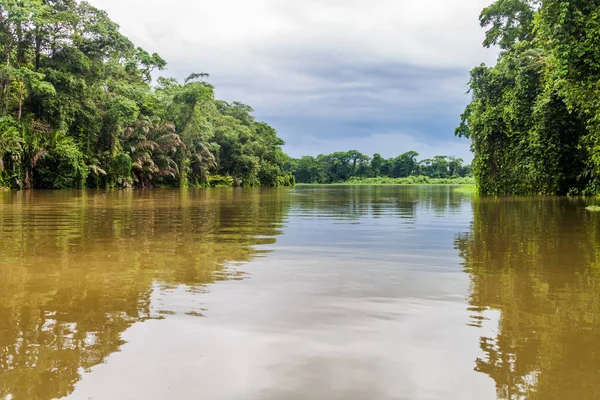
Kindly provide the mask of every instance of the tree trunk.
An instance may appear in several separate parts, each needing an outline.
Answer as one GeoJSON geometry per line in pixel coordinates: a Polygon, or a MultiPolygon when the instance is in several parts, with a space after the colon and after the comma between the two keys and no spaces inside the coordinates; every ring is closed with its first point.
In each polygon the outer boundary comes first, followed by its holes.
{"type": "Polygon", "coordinates": [[[182,159],[179,166],[179,186],[182,187],[186,187],[189,185],[188,168],[188,167],[190,163],[188,155],[186,150],[183,150],[187,153],[182,157],[182,159]]]}
{"type": "Polygon", "coordinates": [[[6,58],[7,76],[2,78],[2,97],[0,103],[1,104],[3,113],[6,109],[6,97],[8,88],[9,80],[8,71],[10,67],[10,43],[6,43],[6,58]]]}
{"type": "Polygon", "coordinates": [[[30,169],[28,168],[26,168],[25,175],[24,189],[26,190],[30,190],[31,188],[30,169]]]}
{"type": "Polygon", "coordinates": [[[24,84],[25,83],[21,82],[19,84],[19,102],[18,115],[18,119],[21,120],[22,114],[23,95],[24,84]]]}
{"type": "Polygon", "coordinates": [[[39,29],[36,33],[36,37],[35,41],[36,45],[35,62],[35,69],[36,73],[38,71],[40,66],[41,50],[42,40],[40,36],[39,29]]]}
{"type": "Polygon", "coordinates": [[[23,27],[20,21],[16,26],[17,43],[17,47],[16,62],[18,67],[22,67],[25,63],[25,55],[26,51],[25,46],[26,44],[24,40],[23,33],[23,27]]]}

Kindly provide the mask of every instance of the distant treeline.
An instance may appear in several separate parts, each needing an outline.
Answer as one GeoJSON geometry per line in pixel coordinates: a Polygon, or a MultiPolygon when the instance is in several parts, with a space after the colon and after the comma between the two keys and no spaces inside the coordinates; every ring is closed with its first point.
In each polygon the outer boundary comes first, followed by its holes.
{"type": "Polygon", "coordinates": [[[404,178],[412,176],[421,176],[431,178],[440,178],[463,177],[471,175],[472,171],[470,165],[464,165],[463,159],[451,156],[436,156],[431,159],[417,160],[419,154],[412,150],[393,158],[386,159],[377,153],[370,157],[355,150],[344,152],[337,152],[326,155],[318,155],[317,157],[305,156],[298,159],[289,159],[285,166],[286,170],[291,172],[298,183],[339,183],[348,181],[352,178],[404,178]]]}
{"type": "Polygon", "coordinates": [[[70,0],[4,0],[0,5],[0,187],[17,189],[42,188],[193,186],[244,185],[293,185],[292,175],[281,170],[287,158],[282,149],[283,142],[271,126],[255,120],[249,106],[237,102],[229,103],[215,99],[213,86],[206,82],[207,74],[193,73],[183,82],[161,77],[152,85],[153,73],[166,67],[166,62],[157,54],[152,54],[136,46],[119,32],[118,26],[102,11],[85,2],[70,0]]]}

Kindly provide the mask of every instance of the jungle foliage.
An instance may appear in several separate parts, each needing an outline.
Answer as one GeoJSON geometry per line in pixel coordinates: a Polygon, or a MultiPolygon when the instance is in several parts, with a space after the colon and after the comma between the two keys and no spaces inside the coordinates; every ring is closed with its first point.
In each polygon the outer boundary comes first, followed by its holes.
{"type": "Polygon", "coordinates": [[[136,46],[119,32],[119,27],[103,12],[86,3],[73,0],[3,0],[0,4],[0,186],[17,189],[45,188],[122,187],[238,185],[293,185],[293,176],[282,171],[287,158],[280,147],[284,144],[273,128],[265,123],[256,121],[249,106],[238,102],[229,103],[215,99],[213,86],[207,82],[208,74],[192,73],[184,82],[162,77],[153,82],[153,73],[166,67],[165,60],[136,46]]]}
{"type": "Polygon", "coordinates": [[[291,172],[298,183],[337,183],[362,181],[366,183],[406,183],[410,181],[393,180],[397,178],[418,177],[424,178],[413,182],[426,184],[431,182],[428,178],[455,178],[468,176],[472,174],[471,167],[463,165],[463,159],[451,156],[436,156],[431,159],[418,160],[419,153],[413,151],[409,151],[394,158],[384,159],[381,155],[376,153],[371,158],[355,150],[345,152],[336,152],[328,155],[306,156],[296,159],[290,159],[286,164],[286,170],[291,172]],[[382,178],[380,180],[370,178],[382,178]]]}
{"type": "Polygon", "coordinates": [[[461,123],[456,132],[457,136],[471,138],[474,155],[473,168],[480,192],[488,194],[596,194],[600,189],[600,73],[600,2],[587,0],[499,0],[483,10],[480,16],[481,27],[488,27],[484,47],[497,46],[501,49],[496,65],[492,67],[482,64],[472,70],[469,84],[472,100],[463,113],[461,123]]]}

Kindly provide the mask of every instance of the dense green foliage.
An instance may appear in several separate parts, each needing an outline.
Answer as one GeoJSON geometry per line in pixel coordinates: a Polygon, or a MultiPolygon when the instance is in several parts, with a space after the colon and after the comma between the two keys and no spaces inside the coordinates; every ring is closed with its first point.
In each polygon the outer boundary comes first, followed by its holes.
{"type": "Polygon", "coordinates": [[[483,46],[498,45],[501,50],[496,66],[490,67],[482,64],[471,71],[470,88],[473,100],[466,108],[456,132],[458,136],[471,138],[474,155],[473,168],[480,192],[491,194],[595,194],[600,188],[600,105],[599,101],[600,91],[600,2],[586,0],[498,0],[482,11],[480,18],[481,25],[489,28],[483,46]]]}
{"type": "Polygon", "coordinates": [[[0,4],[0,187],[20,188],[143,187],[157,186],[218,185],[293,185],[293,177],[281,171],[287,158],[281,148],[283,142],[272,127],[254,120],[250,106],[215,100],[213,86],[206,82],[207,74],[192,74],[182,84],[173,79],[159,78],[152,87],[152,72],[164,69],[166,63],[160,56],[136,47],[118,31],[118,27],[106,14],[87,3],[73,0],[3,0],[0,4]]]}
{"type": "Polygon", "coordinates": [[[472,176],[464,177],[432,178],[422,175],[417,176],[412,176],[401,178],[380,177],[364,178],[358,178],[354,177],[345,182],[345,184],[352,185],[474,185],[475,181],[472,176]]]}
{"type": "Polygon", "coordinates": [[[364,180],[364,178],[382,178],[378,183],[404,183],[399,181],[394,181],[395,178],[422,177],[422,183],[430,182],[427,178],[441,178],[464,177],[471,174],[471,166],[464,166],[462,158],[443,156],[436,156],[432,159],[416,160],[419,155],[416,151],[409,151],[394,158],[385,159],[377,153],[370,157],[355,150],[344,152],[338,152],[327,155],[320,155],[316,157],[306,156],[299,159],[290,159],[286,165],[286,170],[291,171],[297,183],[338,183],[352,181],[357,182],[357,177],[365,182],[377,183],[377,180],[364,180]]]}

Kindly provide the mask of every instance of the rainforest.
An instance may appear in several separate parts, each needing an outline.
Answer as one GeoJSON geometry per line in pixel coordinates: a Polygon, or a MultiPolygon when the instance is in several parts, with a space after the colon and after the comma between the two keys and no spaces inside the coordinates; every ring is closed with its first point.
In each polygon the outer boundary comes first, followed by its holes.
{"type": "Polygon", "coordinates": [[[281,150],[284,143],[274,128],[255,119],[252,107],[242,103],[217,100],[207,73],[192,73],[182,82],[159,75],[168,63],[157,54],[152,54],[136,46],[119,32],[119,27],[102,11],[85,2],[70,0],[7,0],[0,4],[0,178],[0,188],[19,189],[44,188],[97,188],[215,186],[290,186],[296,183],[335,183],[361,179],[383,178],[372,183],[399,183],[388,180],[412,176],[420,177],[412,183],[429,183],[428,178],[453,178],[471,175],[470,166],[464,166],[462,159],[450,156],[437,156],[419,161],[417,152],[409,151],[389,160],[376,153],[372,158],[354,150],[313,157],[290,158],[281,150]]]}
{"type": "Polygon", "coordinates": [[[471,101],[465,108],[455,135],[471,140],[474,157],[472,168],[456,157],[438,156],[417,162],[414,150],[386,160],[378,154],[369,158],[356,150],[292,159],[282,149],[284,142],[273,127],[255,119],[252,108],[242,102],[217,100],[208,74],[192,72],[182,81],[160,75],[168,63],[158,55],[135,46],[104,12],[87,3],[73,0],[4,0],[0,6],[0,187],[14,189],[49,188],[95,188],[215,186],[287,186],[301,183],[334,183],[357,179],[395,179],[413,176],[444,178],[474,176],[481,194],[551,194],[594,195],[600,191],[600,43],[599,6],[586,0],[561,1],[497,0],[481,12],[480,25],[487,28],[483,45],[500,50],[495,66],[479,65],[471,71],[469,85],[471,101]]]}
{"type": "Polygon", "coordinates": [[[327,399],[560,400],[600,398],[600,0],[351,0],[218,0],[89,0],[123,24],[135,40],[172,58],[173,79],[162,56],[136,46],[102,10],[79,0],[0,0],[0,400],[327,399]],[[487,56],[481,39],[493,63],[469,69],[487,56]],[[234,95],[221,101],[221,81],[234,95]],[[252,88],[255,100],[243,99],[252,88]]]}
{"type": "Polygon", "coordinates": [[[119,27],[102,11],[85,2],[70,0],[7,0],[0,2],[0,187],[17,189],[48,188],[191,186],[223,186],[293,185],[293,175],[282,170],[286,157],[281,147],[284,143],[270,125],[255,120],[250,106],[237,102],[230,103],[215,99],[213,86],[207,82],[208,74],[192,73],[182,82],[164,76],[153,80],[155,74],[166,67],[165,60],[136,46],[119,32],[119,27]]]}
{"type": "Polygon", "coordinates": [[[474,155],[473,168],[479,191],[485,194],[553,194],[594,195],[600,191],[600,75],[600,8],[597,1],[581,0],[498,0],[483,10],[480,16],[481,27],[488,27],[483,45],[500,49],[496,66],[479,65],[472,70],[469,84],[472,99],[462,115],[460,126],[456,130],[456,136],[471,138],[474,155]]]}
{"type": "Polygon", "coordinates": [[[323,184],[336,183],[401,184],[460,183],[458,184],[473,183],[471,165],[465,165],[463,159],[458,157],[441,155],[419,160],[419,153],[411,150],[392,158],[383,158],[378,152],[370,157],[356,150],[349,151],[321,154],[316,157],[310,156],[305,156],[298,159],[290,158],[286,165],[286,169],[292,172],[296,182],[300,183],[323,184]]]}

